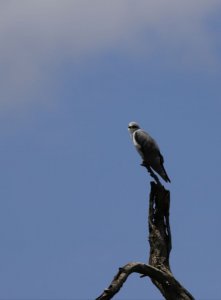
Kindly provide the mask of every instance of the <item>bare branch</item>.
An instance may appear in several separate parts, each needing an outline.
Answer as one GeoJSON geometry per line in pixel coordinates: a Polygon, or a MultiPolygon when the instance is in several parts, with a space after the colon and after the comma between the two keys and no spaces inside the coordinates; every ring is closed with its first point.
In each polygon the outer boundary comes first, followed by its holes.
{"type": "Polygon", "coordinates": [[[96,300],[107,300],[112,298],[121,288],[128,277],[131,273],[138,273],[142,275],[142,277],[147,276],[159,282],[163,285],[170,285],[174,284],[174,280],[173,277],[168,274],[163,272],[152,266],[137,262],[131,262],[120,268],[119,269],[118,273],[116,274],[109,287],[106,289],[104,291],[96,300]]]}
{"type": "MultiPolygon", "coordinates": [[[[149,216],[148,220],[149,230],[149,238],[150,248],[149,265],[136,262],[129,263],[122,267],[115,276],[110,285],[96,300],[109,300],[119,291],[131,273],[137,273],[141,274],[141,277],[149,276],[154,285],[158,288],[166,300],[194,300],[193,296],[175,279],[170,269],[169,258],[172,247],[170,225],[169,220],[170,198],[170,192],[163,187],[157,177],[153,176],[157,183],[151,182],[151,190],[149,200],[149,216]]],[[[148,166],[146,166],[148,170],[148,166]]]]}
{"type": "Polygon", "coordinates": [[[149,264],[160,270],[165,273],[170,275],[173,279],[172,284],[168,285],[163,284],[158,280],[152,279],[152,281],[156,287],[160,290],[165,299],[170,300],[194,300],[193,296],[175,279],[171,271],[169,262],[169,258],[172,247],[171,234],[169,220],[170,198],[170,192],[163,187],[151,181],[151,189],[149,201],[149,216],[148,220],[149,226],[149,237],[150,251],[149,264]]]}

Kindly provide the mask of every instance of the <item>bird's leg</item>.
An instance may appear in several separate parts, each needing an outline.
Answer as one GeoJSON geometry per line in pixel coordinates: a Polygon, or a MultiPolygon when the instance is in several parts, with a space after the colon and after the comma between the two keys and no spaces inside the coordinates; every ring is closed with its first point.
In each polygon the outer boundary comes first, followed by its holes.
{"type": "Polygon", "coordinates": [[[162,184],[161,184],[159,179],[155,173],[153,172],[149,164],[147,164],[144,160],[141,165],[142,166],[146,167],[146,168],[150,175],[156,182],[158,185],[162,186],[162,184]]]}

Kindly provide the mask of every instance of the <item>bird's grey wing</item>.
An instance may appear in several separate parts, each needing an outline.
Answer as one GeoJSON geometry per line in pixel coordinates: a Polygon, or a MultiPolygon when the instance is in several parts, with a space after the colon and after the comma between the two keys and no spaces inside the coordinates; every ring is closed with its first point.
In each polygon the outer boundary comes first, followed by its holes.
{"type": "Polygon", "coordinates": [[[141,146],[142,149],[147,148],[153,151],[158,151],[159,153],[159,148],[155,140],[146,132],[142,130],[137,130],[134,135],[135,139],[137,143],[137,144],[141,146]]]}
{"type": "Polygon", "coordinates": [[[142,130],[137,130],[134,134],[134,143],[137,149],[144,161],[145,162],[155,171],[167,182],[171,182],[167,174],[163,164],[164,163],[164,159],[156,142],[155,141],[149,134],[142,130]]]}
{"type": "Polygon", "coordinates": [[[154,157],[159,154],[160,154],[160,151],[158,146],[154,139],[147,133],[145,131],[141,130],[137,130],[134,134],[134,143],[137,149],[141,155],[143,159],[147,161],[151,160],[154,155],[154,157]]]}
{"type": "Polygon", "coordinates": [[[161,164],[165,163],[164,162],[164,158],[162,154],[161,154],[159,150],[159,155],[161,164]]]}

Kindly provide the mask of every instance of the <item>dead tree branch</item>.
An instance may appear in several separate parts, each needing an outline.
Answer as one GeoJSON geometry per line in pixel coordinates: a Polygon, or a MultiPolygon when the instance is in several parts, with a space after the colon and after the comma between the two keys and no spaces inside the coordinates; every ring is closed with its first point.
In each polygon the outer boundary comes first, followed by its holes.
{"type": "Polygon", "coordinates": [[[169,220],[170,198],[170,192],[166,190],[157,180],[157,184],[151,181],[151,191],[149,199],[149,218],[148,218],[150,253],[149,260],[149,265],[136,262],[131,262],[120,268],[108,288],[103,291],[103,293],[95,300],[109,300],[119,291],[131,273],[139,273],[143,277],[148,276],[156,287],[158,288],[166,300],[194,300],[193,296],[175,279],[171,271],[169,261],[170,252],[172,248],[170,227],[169,220]]]}
{"type": "Polygon", "coordinates": [[[149,237],[150,251],[149,264],[152,266],[173,277],[173,283],[175,284],[164,285],[160,282],[152,277],[151,280],[155,285],[161,292],[165,299],[170,300],[194,300],[193,296],[175,279],[171,271],[170,267],[169,258],[172,247],[170,225],[169,221],[170,199],[170,192],[161,185],[156,184],[153,182],[151,182],[151,191],[149,201],[149,216],[148,220],[149,228],[149,237]]]}

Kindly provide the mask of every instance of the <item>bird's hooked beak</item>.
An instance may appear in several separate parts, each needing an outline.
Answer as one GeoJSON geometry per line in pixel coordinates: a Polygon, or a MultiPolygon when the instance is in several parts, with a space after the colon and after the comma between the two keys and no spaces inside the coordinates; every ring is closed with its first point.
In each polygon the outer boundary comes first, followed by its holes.
{"type": "Polygon", "coordinates": [[[131,136],[132,136],[133,132],[132,128],[130,128],[132,127],[128,125],[128,131],[131,136]]]}

